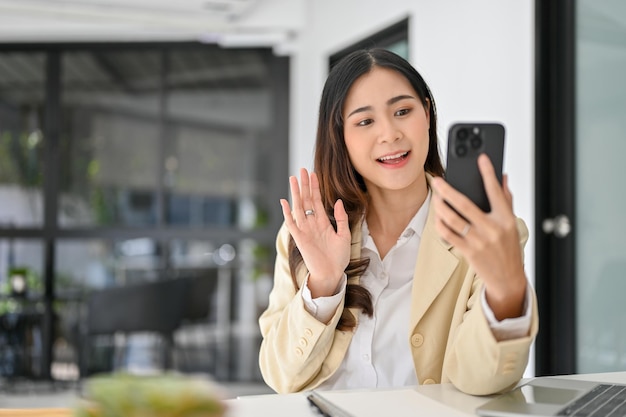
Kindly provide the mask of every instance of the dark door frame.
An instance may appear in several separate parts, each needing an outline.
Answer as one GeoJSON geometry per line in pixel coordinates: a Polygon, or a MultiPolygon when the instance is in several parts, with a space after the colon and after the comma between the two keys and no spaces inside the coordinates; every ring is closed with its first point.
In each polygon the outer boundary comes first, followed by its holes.
{"type": "Polygon", "coordinates": [[[537,292],[540,323],[535,349],[535,371],[538,376],[576,373],[576,282],[575,253],[576,231],[574,227],[567,236],[561,238],[544,231],[543,222],[559,215],[566,215],[572,223],[575,219],[575,131],[576,6],[576,0],[535,0],[535,89],[535,234],[536,238],[535,259],[535,287],[537,292]]]}

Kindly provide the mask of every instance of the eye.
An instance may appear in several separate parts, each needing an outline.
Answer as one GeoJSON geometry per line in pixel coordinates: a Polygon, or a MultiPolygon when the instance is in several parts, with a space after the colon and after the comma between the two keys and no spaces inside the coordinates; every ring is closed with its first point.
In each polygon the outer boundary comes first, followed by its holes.
{"type": "Polygon", "coordinates": [[[366,119],[359,121],[357,124],[357,126],[365,126],[369,125],[374,121],[371,119],[366,119]]]}
{"type": "Polygon", "coordinates": [[[407,108],[405,109],[401,109],[395,112],[394,115],[397,116],[403,116],[408,114],[411,110],[407,108]]]}

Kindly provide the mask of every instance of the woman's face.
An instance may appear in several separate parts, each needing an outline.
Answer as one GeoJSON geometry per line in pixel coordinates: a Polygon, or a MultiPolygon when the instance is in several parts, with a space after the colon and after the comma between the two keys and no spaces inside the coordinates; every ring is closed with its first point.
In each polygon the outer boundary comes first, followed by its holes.
{"type": "Polygon", "coordinates": [[[387,68],[373,67],[373,69],[356,80],[349,90],[343,109],[344,127],[344,137],[350,160],[357,171],[363,178],[369,191],[376,187],[382,190],[404,190],[425,179],[424,166],[429,146],[429,113],[407,79],[399,73],[387,68]]]}

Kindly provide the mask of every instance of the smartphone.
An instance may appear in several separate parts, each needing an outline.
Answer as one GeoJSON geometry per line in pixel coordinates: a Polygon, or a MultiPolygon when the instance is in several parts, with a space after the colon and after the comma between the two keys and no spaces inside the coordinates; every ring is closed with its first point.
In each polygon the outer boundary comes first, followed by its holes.
{"type": "Polygon", "coordinates": [[[484,187],[483,181],[477,165],[477,157],[483,153],[489,157],[494,167],[498,181],[502,184],[502,174],[505,136],[505,127],[499,123],[455,123],[450,127],[448,135],[447,161],[445,178],[449,184],[465,195],[484,211],[488,213],[491,209],[484,187]]]}

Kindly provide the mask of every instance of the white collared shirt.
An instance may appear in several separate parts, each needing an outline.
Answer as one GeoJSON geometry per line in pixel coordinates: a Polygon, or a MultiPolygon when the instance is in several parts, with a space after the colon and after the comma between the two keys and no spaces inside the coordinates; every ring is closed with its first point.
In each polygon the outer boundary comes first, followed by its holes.
{"type": "MultiPolygon", "coordinates": [[[[371,293],[374,310],[373,318],[360,312],[358,324],[347,352],[338,370],[326,381],[320,385],[319,389],[345,389],[395,387],[415,385],[419,382],[415,373],[410,345],[407,341],[410,315],[412,285],[416,259],[430,204],[431,194],[429,189],[428,196],[396,243],[382,260],[371,236],[366,221],[362,224],[363,238],[361,256],[370,258],[369,266],[360,279],[360,284],[371,293]]],[[[498,322],[488,305],[483,291],[482,304],[495,336],[499,341],[526,335],[530,326],[531,303],[530,292],[527,291],[525,316],[498,322]]],[[[326,323],[334,314],[345,292],[347,280],[345,273],[336,295],[312,299],[308,285],[308,276],[304,283],[302,294],[306,309],[320,321],[326,323]]]]}

